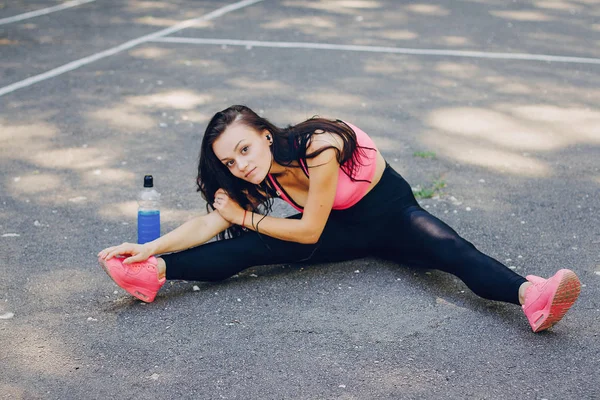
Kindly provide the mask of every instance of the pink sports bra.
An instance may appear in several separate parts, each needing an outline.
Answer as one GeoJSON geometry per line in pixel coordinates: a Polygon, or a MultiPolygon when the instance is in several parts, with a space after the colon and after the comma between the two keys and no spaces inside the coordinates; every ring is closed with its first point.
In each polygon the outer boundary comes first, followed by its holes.
{"type": "MultiPolygon", "coordinates": [[[[338,178],[337,188],[333,206],[333,210],[347,209],[359,202],[366,193],[374,175],[376,170],[376,147],[372,139],[363,131],[357,127],[345,121],[342,121],[352,128],[356,135],[358,145],[363,147],[359,153],[359,159],[356,164],[355,179],[358,181],[352,181],[348,175],[340,168],[338,178]]],[[[270,180],[276,190],[278,195],[298,211],[303,212],[303,207],[299,206],[285,191],[283,188],[271,174],[267,174],[270,180]]],[[[308,170],[304,160],[300,160],[300,164],[307,177],[309,177],[308,170]]]]}

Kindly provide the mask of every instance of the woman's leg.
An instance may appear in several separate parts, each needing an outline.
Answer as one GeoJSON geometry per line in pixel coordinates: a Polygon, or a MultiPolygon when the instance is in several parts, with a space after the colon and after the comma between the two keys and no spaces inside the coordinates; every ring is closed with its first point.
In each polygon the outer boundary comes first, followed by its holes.
{"type": "Polygon", "coordinates": [[[527,280],[496,260],[477,250],[473,244],[464,239],[446,224],[417,205],[413,205],[404,209],[396,217],[394,226],[398,232],[394,235],[385,239],[386,243],[382,249],[384,257],[405,264],[437,269],[456,275],[476,294],[487,299],[507,302],[520,305],[519,290],[527,280]]]}
{"type": "MultiPolygon", "coordinates": [[[[343,219],[333,217],[329,219],[318,243],[313,245],[303,244],[276,239],[253,232],[248,232],[239,237],[207,243],[190,249],[161,256],[166,264],[166,278],[170,280],[213,281],[219,281],[230,277],[249,267],[261,265],[282,264],[301,262],[322,262],[341,261],[365,256],[368,250],[365,246],[355,245],[352,241],[355,237],[352,227],[345,226],[343,219]]],[[[289,218],[300,218],[300,213],[289,218]]]]}

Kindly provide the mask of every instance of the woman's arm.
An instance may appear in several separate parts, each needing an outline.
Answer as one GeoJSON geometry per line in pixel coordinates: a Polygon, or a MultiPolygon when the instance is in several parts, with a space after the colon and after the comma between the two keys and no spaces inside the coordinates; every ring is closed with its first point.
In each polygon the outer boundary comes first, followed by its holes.
{"type": "Polygon", "coordinates": [[[97,256],[106,260],[119,255],[131,255],[123,262],[128,263],[142,261],[153,255],[158,254],[173,252],[186,249],[200,245],[208,241],[231,226],[231,224],[226,220],[216,210],[208,214],[195,217],[188,221],[172,231],[160,237],[153,241],[143,244],[124,243],[120,245],[107,248],[101,251],[97,256]]]}
{"type": "Polygon", "coordinates": [[[335,150],[330,148],[315,157],[308,160],[310,171],[309,189],[307,202],[300,220],[273,217],[251,212],[246,213],[245,222],[242,215],[236,223],[240,225],[244,222],[244,226],[252,230],[257,230],[261,233],[278,239],[307,244],[314,244],[319,240],[332,209],[337,188],[339,169],[335,150]]]}
{"type": "Polygon", "coordinates": [[[231,226],[229,222],[222,218],[218,211],[215,210],[208,214],[195,217],[180,226],[172,231],[146,244],[151,250],[153,254],[157,254],[168,253],[183,250],[203,244],[211,239],[231,226]]]}

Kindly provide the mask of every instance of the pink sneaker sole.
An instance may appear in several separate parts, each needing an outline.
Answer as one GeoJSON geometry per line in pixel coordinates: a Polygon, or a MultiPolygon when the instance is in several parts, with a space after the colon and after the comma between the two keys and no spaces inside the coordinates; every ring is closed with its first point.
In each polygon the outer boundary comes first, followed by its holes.
{"type": "Polygon", "coordinates": [[[572,271],[564,269],[558,272],[563,274],[554,292],[549,295],[549,300],[544,308],[533,313],[528,319],[534,332],[539,332],[548,329],[563,318],[565,314],[578,298],[581,290],[581,284],[576,274],[572,271]]]}
{"type": "MultiPolygon", "coordinates": [[[[141,268],[147,267],[148,259],[146,262],[134,263],[124,266],[121,260],[115,257],[107,261],[99,258],[100,265],[110,278],[119,286],[138,299],[147,303],[153,302],[160,288],[166,279],[162,279],[159,281],[156,277],[156,283],[152,282],[150,286],[156,286],[156,288],[146,287],[140,286],[146,283],[135,276],[139,274],[141,268]],[[129,273],[127,267],[137,271],[132,274],[129,273]],[[135,285],[136,280],[141,285],[135,285]]],[[[154,267],[151,272],[155,277],[156,271],[154,267]]],[[[156,264],[150,263],[153,267],[156,264]]]]}

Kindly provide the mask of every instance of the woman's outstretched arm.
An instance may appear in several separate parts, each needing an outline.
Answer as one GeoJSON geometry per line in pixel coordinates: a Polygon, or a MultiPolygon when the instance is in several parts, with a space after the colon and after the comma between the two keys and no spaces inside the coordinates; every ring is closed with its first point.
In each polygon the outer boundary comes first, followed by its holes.
{"type": "Polygon", "coordinates": [[[173,252],[183,250],[200,245],[208,241],[231,226],[231,224],[226,220],[216,210],[208,214],[195,217],[191,219],[172,231],[160,237],[155,240],[144,244],[124,243],[120,245],[107,248],[99,252],[98,257],[106,260],[119,255],[131,255],[123,263],[128,263],[142,261],[153,255],[173,252]]]}

